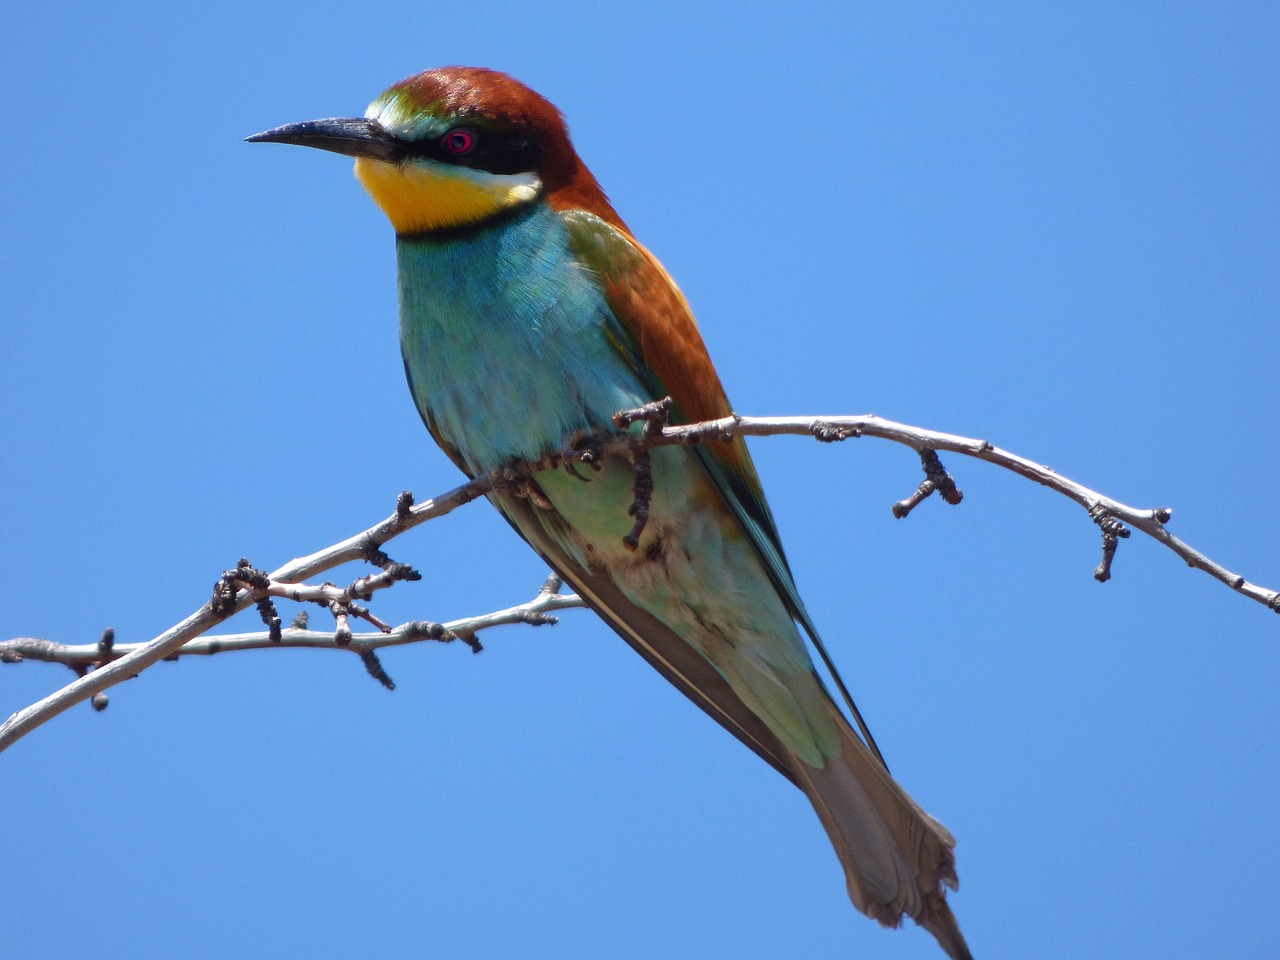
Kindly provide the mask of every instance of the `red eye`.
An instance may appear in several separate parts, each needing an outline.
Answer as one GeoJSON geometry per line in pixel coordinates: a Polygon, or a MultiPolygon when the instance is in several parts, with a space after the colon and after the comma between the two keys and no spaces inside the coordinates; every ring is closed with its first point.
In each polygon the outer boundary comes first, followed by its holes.
{"type": "Polygon", "coordinates": [[[454,155],[464,155],[472,151],[475,144],[475,136],[471,131],[463,129],[457,129],[446,134],[443,140],[443,144],[447,152],[454,155]]]}

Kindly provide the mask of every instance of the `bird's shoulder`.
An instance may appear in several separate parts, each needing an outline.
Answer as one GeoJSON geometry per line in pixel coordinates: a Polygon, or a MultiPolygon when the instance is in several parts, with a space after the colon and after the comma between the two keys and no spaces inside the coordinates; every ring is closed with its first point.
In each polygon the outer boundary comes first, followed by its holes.
{"type": "Polygon", "coordinates": [[[731,407],[686,297],[659,261],[632,234],[592,213],[578,208],[560,211],[575,256],[597,278],[607,303],[631,340],[637,359],[654,381],[674,399],[678,417],[693,423],[731,415],[731,407]]]}
{"type": "MultiPolygon", "coordinates": [[[[669,395],[673,399],[672,422],[700,422],[732,416],[732,409],[686,298],[659,261],[628,232],[585,210],[560,211],[575,255],[596,277],[627,342],[622,352],[630,356],[655,400],[669,395]]],[[[778,532],[755,467],[743,438],[735,435],[728,442],[711,441],[698,445],[697,452],[727,506],[735,513],[756,546],[792,610],[809,625],[788,568],[778,532]]]]}

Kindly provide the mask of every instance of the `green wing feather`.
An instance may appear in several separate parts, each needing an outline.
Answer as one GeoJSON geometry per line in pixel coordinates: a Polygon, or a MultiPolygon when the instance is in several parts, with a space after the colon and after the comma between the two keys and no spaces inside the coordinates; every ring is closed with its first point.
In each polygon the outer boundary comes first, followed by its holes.
{"type": "MultiPolygon", "coordinates": [[[[651,398],[673,397],[672,422],[698,422],[731,416],[731,408],[687,301],[660,263],[629,234],[593,214],[574,209],[561,211],[577,258],[596,274],[620,327],[612,332],[618,350],[653,394],[651,398]]],[[[743,437],[735,436],[731,441],[700,443],[695,449],[722,498],[747,533],[791,615],[803,626],[843,695],[867,743],[883,764],[883,758],[849,693],[801,599],[784,552],[776,524],[743,437]]]]}

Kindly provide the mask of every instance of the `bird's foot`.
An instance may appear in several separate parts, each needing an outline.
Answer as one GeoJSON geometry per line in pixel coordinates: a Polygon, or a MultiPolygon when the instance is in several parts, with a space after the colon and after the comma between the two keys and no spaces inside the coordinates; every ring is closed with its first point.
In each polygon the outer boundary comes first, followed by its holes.
{"type": "Polygon", "coordinates": [[[501,465],[490,472],[489,477],[494,494],[519,499],[527,499],[540,509],[553,510],[554,506],[534,479],[529,465],[521,460],[501,465]]]}
{"type": "Polygon", "coordinates": [[[565,458],[563,465],[567,473],[579,480],[587,482],[591,479],[583,474],[577,468],[578,463],[586,464],[594,472],[600,472],[603,467],[604,451],[605,445],[609,438],[603,435],[594,433],[578,436],[568,445],[577,458],[565,458]]]}

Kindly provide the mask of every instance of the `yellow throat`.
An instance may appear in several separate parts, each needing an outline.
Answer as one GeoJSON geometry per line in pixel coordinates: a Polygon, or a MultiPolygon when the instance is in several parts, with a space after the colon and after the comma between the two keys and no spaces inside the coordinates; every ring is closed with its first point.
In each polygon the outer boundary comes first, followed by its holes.
{"type": "Polygon", "coordinates": [[[536,198],[541,190],[541,182],[535,173],[500,174],[430,161],[410,161],[396,164],[361,156],[355,163],[355,175],[387,216],[398,234],[412,234],[478,223],[536,198]]]}

